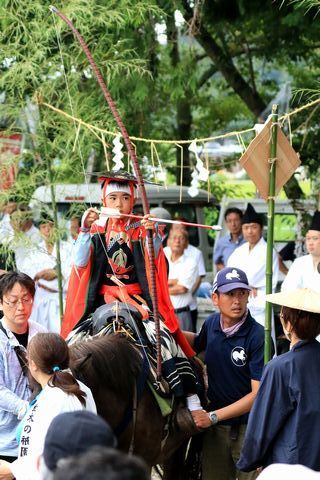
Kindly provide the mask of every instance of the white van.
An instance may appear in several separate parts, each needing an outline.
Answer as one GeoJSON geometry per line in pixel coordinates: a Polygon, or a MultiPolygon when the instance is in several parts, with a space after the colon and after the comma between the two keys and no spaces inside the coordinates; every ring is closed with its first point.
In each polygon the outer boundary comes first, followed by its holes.
{"type": "MultiPolygon", "coordinates": [[[[217,208],[214,197],[203,190],[199,190],[198,196],[191,198],[188,194],[188,187],[170,186],[166,187],[145,184],[148,199],[150,204],[150,209],[156,207],[160,206],[168,210],[172,217],[183,217],[191,222],[205,224],[203,207],[208,207],[217,208]]],[[[89,206],[100,206],[101,202],[101,188],[99,183],[93,184],[55,184],[55,194],[58,211],[61,217],[66,217],[70,216],[70,212],[82,212],[89,206]]],[[[207,271],[212,271],[212,251],[213,243],[206,229],[192,227],[188,229],[190,243],[200,249],[203,253],[205,260],[207,271]]],[[[36,188],[29,205],[35,210],[41,206],[41,204],[51,205],[51,198],[50,187],[46,186],[36,188]]],[[[142,203],[139,197],[136,202],[135,213],[141,213],[142,207],[142,203]]]]}

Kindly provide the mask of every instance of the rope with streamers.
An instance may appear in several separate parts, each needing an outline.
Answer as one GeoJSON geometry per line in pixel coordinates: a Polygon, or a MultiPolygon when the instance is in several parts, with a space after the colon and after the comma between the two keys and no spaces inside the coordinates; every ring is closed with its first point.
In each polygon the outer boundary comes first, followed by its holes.
{"type": "MultiPolygon", "coordinates": [[[[183,139],[179,140],[175,139],[153,139],[141,137],[130,136],[130,140],[146,143],[175,145],[190,144],[195,140],[200,143],[232,137],[252,132],[255,132],[255,127],[237,131],[233,131],[213,136],[195,139],[189,139],[187,140],[183,139]]],[[[118,133],[114,131],[110,131],[94,125],[92,125],[79,118],[69,114],[66,112],[46,102],[39,96],[33,99],[34,101],[71,120],[85,127],[107,135],[116,137],[118,133]]],[[[279,117],[280,126],[282,126],[285,121],[288,121],[293,116],[320,103],[320,98],[319,98],[293,110],[279,117]]]]}
{"type": "MultiPolygon", "coordinates": [[[[93,58],[88,46],[78,31],[67,17],[54,6],[49,6],[50,11],[60,17],[68,26],[78,41],[90,64],[93,72],[102,91],[105,99],[116,121],[127,148],[130,159],[131,159],[135,174],[137,178],[139,191],[141,196],[144,214],[149,214],[149,205],[143,180],[142,175],[134,147],[130,140],[129,136],[114,102],[104,81],[101,73],[96,63],[93,58]]],[[[161,377],[161,357],[160,334],[160,324],[158,308],[158,302],[155,275],[155,255],[153,241],[153,231],[148,229],[147,232],[147,240],[150,263],[151,294],[156,335],[157,369],[157,375],[159,380],[161,377]]]]}

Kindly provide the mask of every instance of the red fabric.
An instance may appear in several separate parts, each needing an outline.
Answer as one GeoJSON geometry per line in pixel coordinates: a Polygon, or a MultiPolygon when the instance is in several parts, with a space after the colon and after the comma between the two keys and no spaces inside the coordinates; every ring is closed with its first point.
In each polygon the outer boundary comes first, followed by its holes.
{"type": "Polygon", "coordinates": [[[143,320],[149,319],[149,314],[147,309],[143,308],[134,298],[129,295],[142,294],[141,289],[139,284],[133,284],[131,285],[124,285],[123,287],[115,286],[109,286],[103,285],[99,293],[102,293],[104,296],[105,303],[108,304],[112,303],[117,300],[133,306],[139,311],[141,315],[143,320]]]}
{"type": "MultiPolygon", "coordinates": [[[[165,324],[188,358],[196,354],[187,341],[180,328],[178,319],[175,315],[169,294],[167,274],[167,267],[164,253],[161,246],[155,262],[156,269],[155,273],[158,299],[158,310],[163,319],[165,324]]],[[[91,267],[91,258],[88,265],[82,268],[73,268],[70,277],[67,295],[65,313],[62,325],[61,334],[65,339],[82,316],[85,310],[86,302],[86,294],[90,277],[91,267]]],[[[133,240],[137,240],[142,236],[144,240],[147,234],[145,228],[136,228],[130,232],[133,240]]],[[[149,255],[146,247],[144,250],[146,261],[146,268],[148,283],[150,285],[149,255]]]]}
{"type": "Polygon", "coordinates": [[[91,256],[87,267],[73,267],[70,276],[66,300],[65,311],[60,333],[63,338],[66,338],[80,319],[85,311],[87,289],[90,277],[91,267],[91,256]]]}

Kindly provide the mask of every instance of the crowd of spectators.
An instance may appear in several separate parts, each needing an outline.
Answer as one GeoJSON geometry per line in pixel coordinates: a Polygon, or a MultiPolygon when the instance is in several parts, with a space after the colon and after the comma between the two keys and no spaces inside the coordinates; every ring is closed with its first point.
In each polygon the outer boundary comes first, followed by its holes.
{"type": "MultiPolygon", "coordinates": [[[[169,294],[186,339],[197,354],[203,355],[207,370],[208,406],[190,412],[202,436],[202,479],[251,480],[261,474],[261,478],[270,478],[268,472],[285,470],[285,464],[301,464],[306,478],[313,478],[320,469],[320,448],[317,439],[320,422],[318,407],[320,396],[320,344],[315,340],[320,332],[320,303],[318,297],[320,290],[320,212],[315,212],[305,239],[306,255],[295,259],[282,285],[282,292],[266,296],[266,243],[263,237],[263,219],[249,203],[245,212],[235,209],[226,210],[225,219],[230,233],[216,244],[214,260],[217,271],[212,288],[212,299],[216,312],[209,316],[197,334],[197,314],[196,293],[206,273],[201,251],[189,244],[187,229],[182,225],[174,225],[165,235],[169,294]],[[280,316],[283,332],[290,344],[289,352],[274,358],[264,369],[264,320],[266,300],[282,307],[280,316]]],[[[106,421],[99,417],[91,390],[69,372],[69,351],[66,343],[58,334],[60,327],[57,268],[56,235],[53,219],[49,212],[42,212],[35,226],[29,206],[8,202],[0,222],[0,240],[2,247],[2,274],[0,278],[0,305],[3,315],[0,324],[0,477],[4,480],[16,479],[71,480],[75,479],[150,480],[150,471],[142,460],[119,451],[114,433],[106,421]]],[[[66,291],[72,264],[72,242],[77,236],[80,221],[73,219],[68,238],[60,240],[63,292],[66,291]]],[[[279,270],[279,255],[273,251],[273,287],[275,291],[279,270]]]]}

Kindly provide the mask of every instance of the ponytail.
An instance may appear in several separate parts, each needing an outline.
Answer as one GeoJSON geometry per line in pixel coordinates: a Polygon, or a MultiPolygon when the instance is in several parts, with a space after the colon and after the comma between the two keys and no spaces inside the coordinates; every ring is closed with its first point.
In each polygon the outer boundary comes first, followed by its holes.
{"type": "Polygon", "coordinates": [[[28,347],[28,355],[35,363],[41,371],[51,376],[48,383],[49,387],[55,387],[59,388],[65,393],[76,396],[83,406],[87,405],[85,399],[86,393],[81,390],[79,384],[68,369],[69,367],[69,349],[67,344],[63,338],[59,335],[54,333],[37,333],[30,341],[28,347]]]}
{"type": "Polygon", "coordinates": [[[68,394],[72,394],[76,396],[83,406],[86,406],[86,393],[80,389],[80,387],[77,381],[70,372],[63,370],[63,371],[59,369],[58,371],[54,371],[53,374],[48,383],[48,386],[60,388],[62,391],[68,394]]]}

